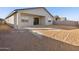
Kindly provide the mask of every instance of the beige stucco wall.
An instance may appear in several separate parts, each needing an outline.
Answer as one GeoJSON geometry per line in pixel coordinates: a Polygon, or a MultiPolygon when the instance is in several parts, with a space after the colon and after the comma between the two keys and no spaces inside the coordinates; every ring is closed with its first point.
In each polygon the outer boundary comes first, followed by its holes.
{"type": "Polygon", "coordinates": [[[24,28],[25,27],[26,28],[28,26],[33,26],[34,24],[33,25],[34,19],[34,17],[38,17],[40,21],[39,20],[39,25],[48,25],[52,24],[53,20],[53,18],[50,14],[49,16],[49,12],[48,14],[43,8],[37,8],[37,9],[23,10],[19,11],[15,14],[14,14],[5,20],[9,23],[12,24],[14,24],[14,26],[18,26],[18,28],[24,28]],[[22,22],[22,19],[25,19],[29,21],[27,22],[22,22]],[[51,22],[48,22],[48,20],[51,20],[51,22]]]}
{"type": "Polygon", "coordinates": [[[13,27],[16,28],[17,28],[18,24],[17,23],[18,21],[16,20],[20,17],[17,17],[17,13],[14,14],[6,19],[5,20],[7,23],[12,24],[13,27]]]}
{"type": "Polygon", "coordinates": [[[34,24],[34,19],[35,17],[39,18],[39,25],[44,25],[45,23],[45,17],[41,16],[31,15],[24,13],[19,13],[18,15],[19,17],[17,23],[18,21],[18,27],[21,28],[25,28],[29,26],[34,26],[34,25],[33,22],[34,24]],[[29,21],[27,22],[22,22],[22,19],[27,20],[29,21]]]}
{"type": "Polygon", "coordinates": [[[24,10],[19,11],[19,13],[25,13],[34,15],[43,16],[45,17],[45,23],[43,24],[48,25],[52,24],[53,20],[52,16],[51,16],[42,8],[38,8],[36,9],[24,10]],[[51,22],[48,22],[48,20],[51,20],[51,22]]]}
{"type": "Polygon", "coordinates": [[[5,20],[7,23],[14,24],[14,15],[11,16],[5,20]]]}
{"type": "Polygon", "coordinates": [[[21,17],[20,18],[18,21],[18,26],[22,28],[29,26],[32,26],[33,24],[33,20],[32,16],[28,15],[25,16],[20,14],[21,17]],[[27,20],[29,21],[27,22],[22,22],[22,19],[27,20]]]}

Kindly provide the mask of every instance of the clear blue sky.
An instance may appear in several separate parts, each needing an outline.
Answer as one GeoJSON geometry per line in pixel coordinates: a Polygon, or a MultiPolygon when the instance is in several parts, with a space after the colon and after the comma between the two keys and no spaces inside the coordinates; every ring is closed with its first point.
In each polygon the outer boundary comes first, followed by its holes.
{"type": "MultiPolygon", "coordinates": [[[[53,15],[57,15],[65,17],[67,17],[67,19],[72,20],[76,20],[74,21],[78,20],[79,22],[79,7],[47,7],[47,10],[53,15]]],[[[0,7],[0,18],[5,18],[9,13],[15,9],[24,8],[26,7],[0,7]]]]}

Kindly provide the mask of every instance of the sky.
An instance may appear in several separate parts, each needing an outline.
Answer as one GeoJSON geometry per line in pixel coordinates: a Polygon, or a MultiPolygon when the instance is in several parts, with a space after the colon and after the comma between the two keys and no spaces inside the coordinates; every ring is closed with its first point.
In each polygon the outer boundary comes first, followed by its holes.
{"type": "MultiPolygon", "coordinates": [[[[53,16],[57,15],[63,17],[67,17],[68,20],[79,21],[79,7],[46,7],[46,8],[53,16]]],[[[23,8],[27,8],[25,7],[0,7],[0,18],[4,18],[8,16],[7,15],[11,13],[13,10],[23,8]]]]}

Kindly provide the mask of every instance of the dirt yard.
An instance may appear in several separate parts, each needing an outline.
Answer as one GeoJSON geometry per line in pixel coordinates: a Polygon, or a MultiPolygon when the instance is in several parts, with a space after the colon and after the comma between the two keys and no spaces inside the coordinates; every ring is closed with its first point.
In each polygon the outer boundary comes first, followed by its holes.
{"type": "Polygon", "coordinates": [[[7,31],[11,31],[12,29],[9,25],[4,23],[0,23],[0,32],[3,31],[3,32],[7,31]]]}
{"type": "Polygon", "coordinates": [[[77,46],[72,45],[61,41],[59,40],[57,40],[53,38],[41,35],[34,33],[30,32],[32,31],[26,30],[18,30],[20,31],[16,31],[5,33],[7,32],[3,33],[0,33],[0,50],[6,51],[4,50],[13,51],[68,51],[71,50],[69,51],[75,50],[79,50],[79,47],[77,46]]]}
{"type": "Polygon", "coordinates": [[[42,30],[44,29],[40,30],[41,29],[37,30],[26,30],[28,29],[22,30],[14,30],[7,32],[0,32],[0,50],[3,51],[1,50],[6,51],[6,50],[9,51],[71,51],[78,50],[79,52],[79,42],[78,38],[79,40],[78,34],[79,36],[79,29],[74,28],[73,30],[64,30],[66,29],[62,30],[44,30],[46,29],[42,30]],[[36,32],[31,32],[33,31],[38,31],[36,32]],[[40,33],[37,33],[38,32],[40,33]]]}
{"type": "Polygon", "coordinates": [[[72,30],[34,30],[41,33],[42,33],[42,35],[55,39],[61,41],[72,45],[79,46],[79,29],[76,29],[72,30]]]}

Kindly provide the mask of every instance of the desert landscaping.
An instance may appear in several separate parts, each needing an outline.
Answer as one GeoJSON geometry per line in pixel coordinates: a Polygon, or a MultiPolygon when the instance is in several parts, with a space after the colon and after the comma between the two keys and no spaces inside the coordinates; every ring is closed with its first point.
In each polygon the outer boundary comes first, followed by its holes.
{"type": "Polygon", "coordinates": [[[24,30],[20,29],[22,30],[12,28],[6,24],[2,24],[1,26],[0,24],[0,50],[3,51],[17,51],[15,50],[20,51],[25,51],[23,50],[28,51],[26,50],[31,51],[67,51],[71,50],[69,51],[75,50],[79,50],[79,39],[78,41],[79,37],[79,31],[78,27],[68,26],[58,25],[60,26],[56,25],[52,25],[46,26],[43,27],[43,26],[39,28],[38,26],[34,27],[31,27],[31,29],[22,29],[24,30]]]}
{"type": "MultiPolygon", "coordinates": [[[[79,35],[78,37],[79,33],[79,29],[69,30],[56,30],[58,29],[54,30],[53,29],[51,30],[37,30],[37,32],[41,32],[42,34],[43,35],[49,37],[53,39],[53,38],[60,41],[67,43],[72,45],[79,46],[79,35]]],[[[36,30],[35,29],[35,31],[36,31],[36,30]]]]}

